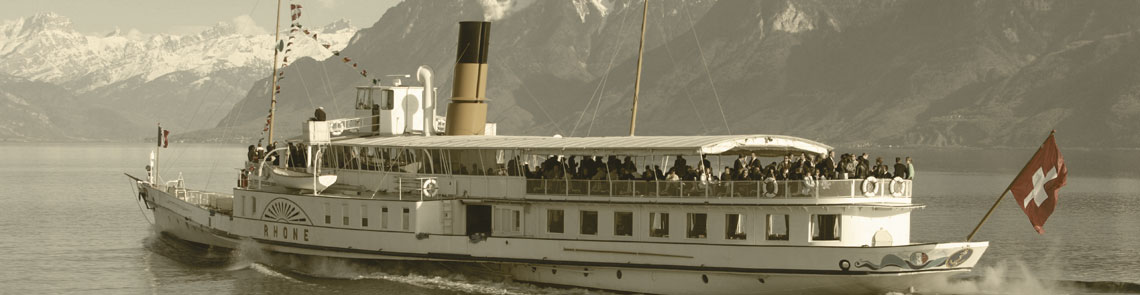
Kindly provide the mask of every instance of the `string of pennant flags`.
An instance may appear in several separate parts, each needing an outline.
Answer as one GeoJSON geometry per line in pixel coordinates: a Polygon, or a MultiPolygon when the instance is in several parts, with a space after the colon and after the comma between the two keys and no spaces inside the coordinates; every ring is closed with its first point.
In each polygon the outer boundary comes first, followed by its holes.
{"type": "MultiPolygon", "coordinates": [[[[359,74],[365,78],[369,78],[367,69],[361,66],[351,58],[346,56],[342,56],[341,52],[337,50],[331,50],[331,44],[327,42],[322,42],[318,37],[318,33],[311,31],[305,27],[298,21],[302,15],[302,4],[289,4],[291,21],[289,32],[286,40],[279,40],[274,49],[282,54],[281,64],[276,73],[276,80],[279,82],[285,78],[285,68],[289,63],[293,49],[292,47],[295,43],[299,34],[303,34],[306,38],[310,38],[334,56],[339,57],[341,62],[355,70],[359,70],[359,74]]],[[[273,119],[271,115],[267,115],[265,125],[263,128],[261,137],[264,138],[264,133],[268,131],[270,125],[273,119]]],[[[281,93],[281,83],[277,83],[274,92],[275,95],[281,93]]],[[[371,81],[374,85],[378,83],[378,79],[373,78],[371,81]]]]}

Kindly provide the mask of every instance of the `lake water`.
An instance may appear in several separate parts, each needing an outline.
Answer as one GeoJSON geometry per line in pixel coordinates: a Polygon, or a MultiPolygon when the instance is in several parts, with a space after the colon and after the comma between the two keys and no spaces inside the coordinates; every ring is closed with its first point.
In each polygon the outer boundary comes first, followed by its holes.
{"type": "MultiPolygon", "coordinates": [[[[150,145],[144,144],[0,144],[0,294],[52,293],[115,294],[159,293],[246,294],[309,293],[454,294],[526,294],[539,293],[582,294],[598,292],[576,289],[562,289],[507,282],[480,275],[478,271],[458,271],[447,265],[418,266],[374,264],[334,260],[270,257],[245,248],[235,253],[214,253],[156,236],[145,218],[124,172],[144,177],[150,145]],[[278,268],[283,260],[294,272],[278,268]],[[260,261],[276,261],[270,267],[260,261]]],[[[1037,235],[1011,197],[1003,202],[975,239],[992,243],[972,279],[949,283],[941,293],[1090,293],[1114,291],[1140,292],[1140,255],[1135,251],[1140,242],[1140,178],[1086,174],[1071,169],[1068,185],[1063,190],[1058,209],[1048,221],[1045,235],[1037,235]],[[1099,282],[1074,285],[1071,281],[1099,282]]],[[[984,170],[997,172],[931,172],[939,167],[929,164],[919,168],[914,201],[928,206],[913,213],[912,239],[917,242],[963,240],[1020,167],[984,170]]],[[[229,192],[246,149],[241,146],[205,145],[178,145],[161,152],[162,176],[171,180],[181,172],[189,186],[229,192]]],[[[1006,162],[1023,163],[1029,157],[1024,151],[1010,151],[998,158],[1017,158],[1006,162]]],[[[1135,161],[1135,155],[1113,152],[1121,162],[1135,161]]],[[[1075,163],[1070,156],[1070,167],[1087,167],[1092,165],[1075,163]]],[[[918,163],[938,163],[920,157],[918,163]]]]}

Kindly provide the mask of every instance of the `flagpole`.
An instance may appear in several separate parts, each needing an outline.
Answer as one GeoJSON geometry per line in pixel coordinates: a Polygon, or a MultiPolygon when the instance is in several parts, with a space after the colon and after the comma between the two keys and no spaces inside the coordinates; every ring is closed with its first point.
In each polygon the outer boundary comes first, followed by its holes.
{"type": "MultiPolygon", "coordinates": [[[[1000,196],[995,202],[973,230],[966,238],[966,242],[970,242],[980,228],[984,223],[990,216],[1010,190],[1013,184],[1017,179],[1016,174],[1014,178],[1000,196]]],[[[1032,161],[1032,157],[1025,165],[1022,170],[1018,170],[1018,174],[1029,166],[1032,161]]],[[[1055,134],[1055,130],[1052,130],[1049,136],[1046,141],[1055,134]]]]}
{"type": "MultiPolygon", "coordinates": [[[[161,182],[161,178],[159,172],[160,149],[161,145],[156,145],[155,150],[155,161],[153,169],[154,173],[154,178],[155,182],[161,182]]],[[[162,139],[162,132],[161,123],[156,124],[158,125],[157,142],[161,143],[162,139]]]]}
{"type": "Polygon", "coordinates": [[[280,27],[280,22],[281,0],[278,0],[275,33],[275,41],[273,45],[274,53],[272,75],[271,102],[269,120],[268,135],[266,144],[269,145],[273,143],[273,139],[275,114],[277,86],[278,71],[277,64],[279,50],[278,50],[280,27]]]}

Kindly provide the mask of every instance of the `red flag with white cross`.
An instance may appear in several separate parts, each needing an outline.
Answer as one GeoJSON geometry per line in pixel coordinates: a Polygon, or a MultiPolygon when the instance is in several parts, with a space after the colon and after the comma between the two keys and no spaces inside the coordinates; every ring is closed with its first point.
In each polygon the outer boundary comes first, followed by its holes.
{"type": "Polygon", "coordinates": [[[1063,157],[1058,148],[1053,134],[1051,133],[1029,162],[1021,171],[1010,186],[1010,190],[1019,205],[1028,217],[1035,230],[1040,234],[1044,233],[1043,226],[1048,218],[1058,205],[1059,189],[1065,185],[1067,180],[1067,170],[1063,157]]]}

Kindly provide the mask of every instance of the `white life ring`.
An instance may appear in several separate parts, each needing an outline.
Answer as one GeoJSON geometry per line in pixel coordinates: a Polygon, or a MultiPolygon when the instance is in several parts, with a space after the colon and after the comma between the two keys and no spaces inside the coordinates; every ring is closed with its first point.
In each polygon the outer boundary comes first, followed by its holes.
{"type": "Polygon", "coordinates": [[[865,179],[862,184],[862,190],[863,194],[867,197],[874,197],[879,190],[879,184],[877,178],[872,176],[865,179]]]}
{"type": "Polygon", "coordinates": [[[816,181],[814,180],[812,176],[808,175],[804,177],[803,181],[803,185],[804,185],[801,191],[803,195],[811,195],[816,185],[816,181]]]}
{"type": "Polygon", "coordinates": [[[905,187],[904,184],[904,179],[900,177],[894,177],[891,182],[889,188],[890,188],[890,192],[893,197],[899,197],[903,196],[905,187]]]}
{"type": "Polygon", "coordinates": [[[423,183],[421,189],[422,195],[425,197],[434,197],[436,193],[437,193],[439,189],[435,179],[426,179],[423,183]]]}
{"type": "Polygon", "coordinates": [[[763,195],[766,197],[771,198],[776,196],[779,190],[778,184],[773,177],[769,177],[763,180],[763,184],[761,187],[763,195]],[[770,191],[767,185],[772,184],[772,188],[770,191]]]}

